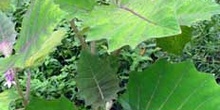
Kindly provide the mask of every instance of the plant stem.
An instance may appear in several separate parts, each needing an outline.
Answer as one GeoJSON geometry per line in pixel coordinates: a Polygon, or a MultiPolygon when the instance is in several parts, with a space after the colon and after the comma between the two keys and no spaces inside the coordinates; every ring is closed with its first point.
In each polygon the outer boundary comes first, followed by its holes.
{"type": "Polygon", "coordinates": [[[74,20],[74,18],[71,22],[70,20],[71,27],[75,33],[75,36],[79,39],[82,46],[82,49],[86,49],[87,47],[87,42],[86,44],[85,40],[82,35],[81,35],[79,30],[78,30],[74,20]]]}
{"type": "Polygon", "coordinates": [[[91,49],[91,53],[94,54],[96,53],[96,42],[94,41],[92,41],[90,45],[91,49]]]}
{"type": "Polygon", "coordinates": [[[27,72],[27,76],[26,89],[26,96],[25,97],[27,102],[29,102],[30,89],[31,81],[31,72],[29,68],[27,72]]]}
{"type": "Polygon", "coordinates": [[[27,100],[26,100],[22,90],[19,82],[17,73],[15,71],[15,79],[16,85],[15,86],[18,92],[18,93],[22,99],[24,106],[25,107],[26,107],[28,103],[27,104],[27,100]]]}

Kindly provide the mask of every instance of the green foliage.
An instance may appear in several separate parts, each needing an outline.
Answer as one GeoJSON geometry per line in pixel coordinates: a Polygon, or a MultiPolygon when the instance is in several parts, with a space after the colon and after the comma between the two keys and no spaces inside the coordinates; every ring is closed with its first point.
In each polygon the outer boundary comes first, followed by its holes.
{"type": "Polygon", "coordinates": [[[83,27],[90,27],[90,29],[87,33],[87,40],[89,41],[91,40],[108,39],[109,45],[109,50],[110,52],[119,48],[125,45],[129,45],[133,48],[138,44],[143,41],[152,38],[157,38],[167,36],[175,35],[180,33],[180,29],[177,21],[175,15],[175,10],[173,6],[175,2],[166,2],[163,0],[152,1],[148,0],[143,0],[135,1],[131,0],[123,4],[113,4],[113,3],[108,6],[97,6],[90,12],[83,17],[79,17],[83,22],[83,27]],[[149,4],[146,8],[145,4],[149,4]],[[141,3],[144,6],[140,6],[141,3]]]}
{"type": "Polygon", "coordinates": [[[5,91],[1,93],[0,94],[0,110],[9,110],[9,107],[11,106],[9,106],[11,102],[17,99],[18,97],[18,96],[15,92],[14,90],[8,90],[6,91],[5,91]]]}
{"type": "Polygon", "coordinates": [[[157,45],[157,46],[162,48],[163,50],[168,52],[169,53],[173,53],[179,55],[181,55],[186,44],[187,43],[191,41],[192,35],[192,30],[191,28],[186,26],[182,26],[181,28],[182,32],[181,34],[174,36],[167,37],[163,38],[158,38],[156,39],[157,45]]]}
{"type": "MultiPolygon", "coordinates": [[[[31,79],[31,95],[37,97],[45,99],[57,99],[55,98],[62,96],[60,95],[64,95],[67,97],[72,101],[76,101],[77,102],[76,96],[77,90],[76,92],[76,87],[75,85],[76,83],[74,79],[76,72],[77,65],[76,67],[76,65],[78,57],[80,50],[78,46],[77,41],[75,41],[73,36],[71,35],[71,31],[68,31],[67,35],[69,36],[62,40],[62,45],[58,46],[54,52],[50,53],[48,57],[46,57],[45,61],[38,67],[31,68],[31,74],[32,72],[31,79]]],[[[21,84],[23,88],[26,88],[26,72],[19,72],[19,79],[21,80],[21,84]]],[[[68,25],[64,24],[66,28],[68,25]]]]}
{"type": "Polygon", "coordinates": [[[180,25],[187,25],[189,26],[196,21],[203,20],[208,20],[210,19],[212,15],[220,13],[220,5],[215,2],[215,0],[177,0],[177,14],[180,25]]]}
{"type": "Polygon", "coordinates": [[[67,99],[64,97],[59,98],[61,99],[51,100],[46,100],[33,97],[30,102],[26,109],[24,110],[34,110],[38,109],[45,110],[76,110],[73,104],[74,103],[72,103],[67,99]]]}
{"type": "MultiPolygon", "coordinates": [[[[219,109],[215,98],[219,97],[217,93],[219,89],[214,82],[213,77],[202,73],[198,73],[190,61],[175,64],[171,64],[163,60],[157,62],[144,71],[143,70],[161,57],[165,57],[172,61],[170,54],[165,52],[161,52],[156,46],[155,42],[143,46],[146,42],[139,44],[141,42],[146,40],[155,41],[151,38],[161,38],[157,42],[158,46],[162,47],[166,51],[180,54],[185,45],[192,37],[185,34],[190,32],[187,27],[182,27],[182,35],[177,35],[181,33],[180,25],[188,25],[200,19],[209,19],[212,14],[220,13],[219,6],[212,1],[171,0],[135,0],[64,0],[66,1],[58,0],[17,0],[9,3],[0,1],[0,10],[8,11],[13,7],[18,10],[24,4],[29,7],[25,15],[22,23],[15,21],[18,34],[18,39],[16,43],[14,55],[6,58],[0,58],[0,74],[4,73],[8,68],[17,67],[25,70],[18,72],[18,77],[21,84],[21,90],[30,89],[31,95],[39,97],[44,99],[34,98],[30,99],[30,104],[26,109],[30,110],[40,107],[47,110],[73,109],[73,104],[68,100],[64,98],[48,101],[48,99],[55,99],[64,95],[72,101],[76,102],[76,106],[84,108],[88,105],[92,105],[92,109],[103,108],[106,103],[115,99],[117,100],[117,93],[120,89],[120,87],[124,87],[129,78],[129,82],[126,93],[119,99],[125,110],[164,109],[168,110],[179,107],[179,110],[185,109],[189,110],[194,108],[198,109],[208,107],[211,109],[219,109]],[[100,47],[105,48],[101,52],[92,54],[83,50],[79,59],[80,47],[79,42],[75,41],[74,36],[84,39],[83,33],[86,32],[87,41],[103,39],[107,39],[109,44],[102,44],[94,47],[100,47]],[[71,31],[70,26],[65,23],[74,18],[79,23],[76,28],[79,32],[75,30],[71,31]],[[27,79],[26,68],[31,69],[31,87],[26,87],[27,79]],[[120,53],[117,49],[125,45],[130,45],[134,50],[127,50],[122,48],[120,53]],[[62,41],[62,45],[57,47],[55,52],[46,57],[60,42],[65,36],[69,36],[62,41]],[[130,70],[136,70],[144,72],[134,72],[129,76],[130,70]],[[79,101],[77,93],[79,89],[79,97],[84,99],[84,101],[79,101]],[[114,56],[107,54],[107,47],[114,56]],[[118,69],[118,59],[120,59],[120,66],[118,69]],[[64,35],[67,29],[69,35],[64,35]],[[117,76],[122,79],[119,87],[120,81],[117,76]],[[78,58],[79,60],[78,65],[76,65],[78,58]],[[59,108],[61,107],[70,107],[68,108],[59,108]],[[75,75],[77,75],[75,83],[75,75]],[[138,45],[136,49],[133,48],[138,45]],[[118,51],[112,52],[114,50],[118,51]]],[[[216,18],[213,23],[207,23],[212,28],[206,30],[210,31],[209,36],[213,41],[202,43],[200,44],[209,44],[209,55],[218,55],[216,51],[219,44],[219,32],[219,24],[216,18]],[[214,42],[214,46],[210,45],[214,42]]],[[[6,32],[11,34],[6,37],[11,38],[10,42],[14,43],[16,34],[15,30],[1,29],[8,21],[7,16],[15,18],[23,15],[13,14],[6,12],[0,23],[0,35],[6,32]],[[3,22],[4,17],[7,18],[6,22],[3,22]]],[[[25,109],[21,104],[16,104],[16,109],[25,109]]],[[[4,91],[0,96],[7,100],[4,91]]],[[[10,28],[14,29],[14,24],[10,21],[10,28]]],[[[9,101],[0,104],[8,104],[3,106],[8,107],[9,101]]],[[[185,58],[177,59],[178,62],[185,58]]],[[[0,83],[4,83],[2,77],[0,83]]],[[[6,89],[3,86],[0,91],[6,89]]],[[[20,13],[25,13],[25,9],[20,13]]],[[[2,39],[0,36],[0,44],[2,39]]],[[[212,60],[204,58],[208,61],[212,60]]]]}
{"type": "Polygon", "coordinates": [[[185,51],[193,60],[198,70],[203,72],[219,74],[220,72],[220,49],[220,27],[220,15],[216,15],[212,17],[211,21],[202,21],[197,23],[192,26],[193,28],[193,34],[194,36],[189,46],[188,45],[185,51]]]}
{"type": "Polygon", "coordinates": [[[218,100],[220,88],[214,80],[214,75],[208,75],[204,73],[198,73],[191,61],[187,61],[175,64],[172,64],[164,60],[158,60],[155,64],[151,65],[148,69],[142,72],[132,72],[130,78],[127,91],[125,95],[120,98],[122,105],[127,108],[123,109],[130,110],[146,110],[150,109],[157,110],[169,110],[173,109],[178,110],[189,110],[193,109],[204,110],[210,109],[215,110],[219,109],[219,100],[218,100]]]}
{"type": "MultiPolygon", "coordinates": [[[[186,1],[180,0],[176,1],[172,0],[169,2],[162,0],[153,1],[145,0],[134,1],[130,0],[125,1],[111,2],[107,5],[96,6],[92,11],[88,11],[84,14],[80,13],[79,14],[75,13],[75,17],[81,18],[79,19],[83,21],[83,29],[88,27],[91,29],[87,33],[88,37],[87,38],[88,41],[95,40],[103,39],[107,39],[109,43],[109,51],[111,52],[125,45],[129,45],[133,48],[138,44],[143,41],[152,38],[157,38],[175,35],[179,34],[180,32],[179,24],[184,25],[188,25],[200,19],[209,19],[211,15],[215,14],[220,12],[219,6],[215,2],[211,1],[201,1],[203,2],[195,1],[186,1]],[[146,7],[142,7],[141,5],[145,6],[144,2],[149,5],[146,7]],[[203,8],[204,5],[207,8],[203,8]],[[191,16],[193,14],[196,16],[191,16]]],[[[78,7],[72,3],[71,7],[78,7]]],[[[84,6],[83,2],[79,7],[84,6]]]]}
{"type": "Polygon", "coordinates": [[[56,5],[50,0],[46,0],[42,1],[40,0],[36,0],[34,1],[33,1],[29,8],[28,12],[26,14],[22,23],[22,30],[21,30],[19,38],[16,43],[15,48],[16,51],[19,56],[19,59],[16,66],[24,68],[25,67],[29,67],[35,65],[36,61],[43,58],[44,57],[49,53],[54,46],[58,45],[60,41],[63,37],[63,31],[53,32],[54,29],[56,25],[60,22],[63,17],[65,13],[59,9],[60,8],[56,5]]]}
{"type": "Polygon", "coordinates": [[[92,104],[94,109],[96,109],[101,106],[102,108],[105,104],[105,103],[110,101],[116,98],[117,94],[116,94],[119,90],[119,81],[116,75],[117,69],[116,69],[110,65],[112,64],[111,62],[99,59],[99,57],[90,53],[91,52],[83,51],[82,51],[79,62],[78,63],[78,75],[76,78],[77,86],[80,90],[80,95],[85,99],[86,105],[90,105],[92,104]]]}

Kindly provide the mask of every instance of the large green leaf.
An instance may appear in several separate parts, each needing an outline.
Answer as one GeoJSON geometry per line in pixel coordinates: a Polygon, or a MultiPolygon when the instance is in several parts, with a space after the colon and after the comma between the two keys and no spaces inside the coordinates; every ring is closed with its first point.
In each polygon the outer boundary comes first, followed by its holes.
{"type": "Polygon", "coordinates": [[[22,23],[22,29],[18,40],[15,46],[16,53],[19,55],[18,64],[19,62],[18,66],[23,67],[28,67],[34,65],[34,64],[38,59],[42,59],[45,55],[51,51],[53,47],[60,43],[64,33],[62,30],[58,30],[57,32],[53,32],[56,26],[61,20],[65,16],[64,12],[60,10],[59,6],[54,3],[53,4],[53,0],[33,0],[26,14],[22,23]]]}
{"type": "Polygon", "coordinates": [[[129,45],[133,48],[139,43],[145,40],[152,38],[157,38],[179,34],[181,33],[181,31],[177,21],[175,11],[176,13],[175,5],[175,1],[173,0],[135,0],[123,1],[121,3],[117,4],[112,3],[108,6],[97,6],[90,12],[85,15],[80,17],[83,21],[84,27],[90,27],[90,31],[88,31],[87,36],[87,41],[94,40],[103,39],[108,39],[109,43],[109,51],[112,51],[121,47],[125,45],[129,45]]]}
{"type": "Polygon", "coordinates": [[[52,100],[48,100],[36,98],[33,98],[31,99],[29,104],[25,110],[37,110],[35,109],[44,110],[78,110],[76,109],[75,109],[74,105],[69,100],[64,97],[59,98],[61,99],[52,100]]]}
{"type": "Polygon", "coordinates": [[[99,57],[90,53],[86,51],[83,51],[81,54],[80,61],[79,59],[78,66],[78,75],[76,78],[77,86],[80,90],[80,95],[85,99],[86,105],[90,105],[92,104],[94,108],[97,108],[101,106],[104,106],[106,102],[111,101],[111,100],[116,98],[118,90],[119,90],[119,79],[118,79],[116,74],[117,70],[115,67],[112,67],[111,63],[108,61],[103,60],[99,59],[99,57]]]}
{"type": "Polygon", "coordinates": [[[120,101],[125,108],[134,110],[219,110],[220,108],[219,102],[220,94],[219,96],[220,87],[215,81],[214,75],[207,74],[198,72],[191,61],[187,61],[180,63],[172,64],[164,60],[160,60],[151,66],[146,70],[142,72],[135,72],[131,73],[130,77],[127,91],[124,96],[120,98],[120,101]]]}
{"type": "Polygon", "coordinates": [[[161,38],[157,38],[156,40],[157,46],[161,47],[164,51],[166,51],[170,53],[173,53],[178,55],[182,54],[184,48],[187,43],[191,40],[192,36],[192,29],[189,27],[185,26],[181,26],[182,33],[178,35],[167,37],[161,38]]]}
{"type": "Polygon", "coordinates": [[[15,93],[15,90],[9,90],[5,91],[1,93],[0,94],[0,110],[9,110],[9,107],[10,103],[18,98],[18,94],[15,93]]]}
{"type": "Polygon", "coordinates": [[[215,0],[176,0],[177,8],[177,14],[179,21],[180,25],[186,25],[190,26],[193,22],[200,20],[209,20],[213,14],[220,14],[220,5],[215,2],[215,0]]]}
{"type": "Polygon", "coordinates": [[[4,54],[5,56],[9,56],[12,52],[14,42],[15,44],[15,39],[17,34],[15,30],[14,25],[10,18],[5,15],[5,14],[0,11],[0,53],[4,54]]]}

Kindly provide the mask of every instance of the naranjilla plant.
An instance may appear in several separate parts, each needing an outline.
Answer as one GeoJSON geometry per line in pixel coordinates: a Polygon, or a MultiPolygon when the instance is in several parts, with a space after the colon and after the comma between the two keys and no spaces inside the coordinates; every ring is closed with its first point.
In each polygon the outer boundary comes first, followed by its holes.
{"type": "MultiPolygon", "coordinates": [[[[191,41],[193,35],[192,32],[191,24],[201,20],[210,20],[211,16],[215,14],[220,14],[220,6],[213,0],[115,0],[102,1],[98,0],[18,0],[0,0],[0,52],[2,56],[0,59],[0,75],[5,78],[3,85],[9,89],[0,93],[0,110],[8,110],[12,101],[21,100],[21,109],[28,110],[80,110],[82,107],[63,96],[57,99],[42,99],[31,95],[33,86],[32,82],[33,68],[40,66],[50,53],[58,46],[68,33],[79,40],[81,51],[79,60],[73,56],[68,60],[74,59],[78,60],[76,69],[77,73],[75,77],[71,79],[76,82],[76,89],[78,98],[84,100],[83,109],[102,110],[110,110],[115,102],[118,102],[123,110],[216,110],[220,109],[219,93],[220,88],[215,81],[214,75],[198,72],[195,68],[191,60],[176,63],[170,62],[164,59],[159,59],[156,61],[148,57],[143,57],[148,50],[144,48],[139,49],[140,58],[154,62],[154,63],[144,70],[130,72],[128,85],[123,89],[120,85],[120,80],[118,74],[120,62],[119,58],[125,46],[129,46],[134,49],[143,41],[155,39],[157,46],[166,52],[181,55],[186,44],[191,41]],[[19,31],[15,31],[15,24],[18,23],[13,20],[14,14],[11,14],[23,4],[28,4],[28,8],[23,17],[22,23],[19,31]],[[98,54],[97,43],[104,39],[107,40],[107,44],[105,56],[98,54]],[[26,74],[26,87],[22,88],[19,74],[23,70],[26,74]],[[16,88],[17,92],[12,91],[16,88]]],[[[66,74],[73,74],[69,72],[66,74]]]]}

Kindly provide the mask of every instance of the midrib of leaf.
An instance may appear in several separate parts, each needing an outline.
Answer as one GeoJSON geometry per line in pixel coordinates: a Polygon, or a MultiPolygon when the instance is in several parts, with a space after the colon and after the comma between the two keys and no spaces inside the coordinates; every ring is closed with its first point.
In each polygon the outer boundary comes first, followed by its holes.
{"type": "MultiPolygon", "coordinates": [[[[89,65],[90,71],[91,69],[92,78],[96,84],[97,87],[101,96],[102,100],[104,100],[104,98],[105,98],[101,89],[101,87],[100,87],[95,75],[93,70],[91,66],[92,65],[89,65]]],[[[88,59],[88,61],[89,61],[89,60],[88,59]]]]}
{"type": "Polygon", "coordinates": [[[145,21],[152,24],[156,25],[157,24],[152,21],[148,19],[140,14],[129,8],[125,6],[121,5],[120,4],[119,8],[124,10],[134,15],[135,16],[136,16],[145,21]]]}
{"type": "MultiPolygon", "coordinates": [[[[142,15],[134,10],[130,8],[125,6],[126,5],[121,5],[121,3],[118,7],[118,8],[126,11],[141,19],[144,20],[144,21],[154,25],[162,28],[166,28],[171,30],[175,30],[177,29],[173,29],[169,27],[169,28],[165,26],[162,26],[155,22],[142,15]]],[[[164,4],[164,2],[167,2],[165,1],[163,2],[159,2],[161,3],[157,5],[164,4]]],[[[157,9],[152,10],[154,11],[157,9]]],[[[154,13],[156,12],[151,12],[154,13]]],[[[156,6],[155,8],[157,8],[156,6]]]]}

